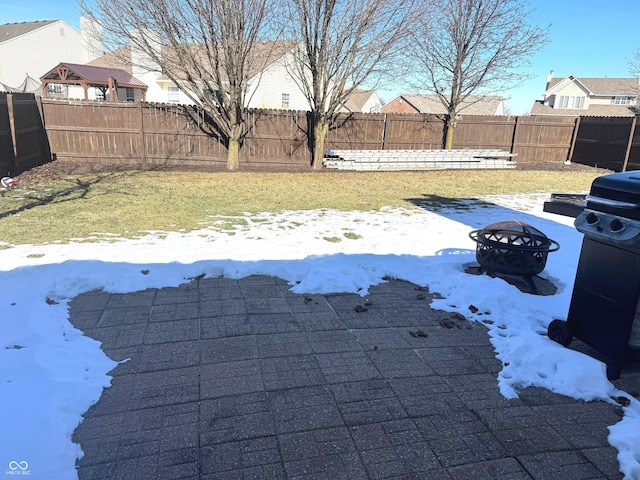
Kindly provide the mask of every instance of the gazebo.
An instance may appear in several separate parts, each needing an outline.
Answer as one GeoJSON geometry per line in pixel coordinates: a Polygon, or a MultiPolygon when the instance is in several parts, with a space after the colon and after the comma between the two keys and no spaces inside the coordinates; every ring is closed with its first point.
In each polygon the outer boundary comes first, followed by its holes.
{"type": "Polygon", "coordinates": [[[143,102],[146,98],[147,85],[134,77],[126,71],[121,69],[101,67],[69,63],[61,63],[40,78],[43,90],[43,96],[47,98],[49,91],[48,84],[73,85],[80,85],[84,91],[84,99],[88,101],[88,88],[93,87],[99,89],[102,93],[105,100],[116,102],[119,101],[118,96],[118,88],[130,88],[141,90],[143,102]]]}

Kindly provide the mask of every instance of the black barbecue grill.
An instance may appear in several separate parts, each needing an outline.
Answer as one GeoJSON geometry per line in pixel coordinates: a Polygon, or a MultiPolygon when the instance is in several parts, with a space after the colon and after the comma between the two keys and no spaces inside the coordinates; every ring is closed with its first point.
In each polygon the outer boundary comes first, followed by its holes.
{"type": "Polygon", "coordinates": [[[574,224],[584,235],[567,321],[555,320],[549,324],[548,333],[550,338],[567,347],[575,337],[595,349],[598,357],[607,364],[607,374],[610,379],[617,379],[620,375],[625,356],[635,340],[631,341],[640,298],[640,172],[626,172],[602,176],[593,181],[584,211],[577,217],[574,224]]]}

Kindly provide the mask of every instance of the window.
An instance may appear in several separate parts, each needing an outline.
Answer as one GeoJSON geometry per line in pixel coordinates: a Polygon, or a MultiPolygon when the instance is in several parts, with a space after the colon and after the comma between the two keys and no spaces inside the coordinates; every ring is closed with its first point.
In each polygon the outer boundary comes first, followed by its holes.
{"type": "Polygon", "coordinates": [[[133,102],[135,101],[135,97],[134,88],[130,87],[126,87],[126,101],[129,102],[133,102]]]}
{"type": "Polygon", "coordinates": [[[97,87],[96,87],[94,91],[96,100],[100,100],[102,101],[106,100],[106,90],[103,90],[97,87]]]}
{"type": "Polygon", "coordinates": [[[169,88],[168,86],[168,101],[172,103],[178,103],[179,101],[179,88],[170,86],[169,88]]]}
{"type": "Polygon", "coordinates": [[[281,100],[282,98],[281,107],[283,109],[289,109],[290,107],[290,94],[288,93],[282,93],[281,100]]]}
{"type": "Polygon", "coordinates": [[[48,94],[51,96],[61,96],[63,93],[62,85],[60,84],[48,84],[47,86],[48,94]]]}
{"type": "Polygon", "coordinates": [[[631,101],[630,97],[626,96],[616,96],[614,99],[613,103],[616,105],[628,105],[632,102],[631,101]]]}
{"type": "Polygon", "coordinates": [[[583,109],[585,104],[585,96],[561,96],[558,104],[557,108],[564,109],[583,109]]]}

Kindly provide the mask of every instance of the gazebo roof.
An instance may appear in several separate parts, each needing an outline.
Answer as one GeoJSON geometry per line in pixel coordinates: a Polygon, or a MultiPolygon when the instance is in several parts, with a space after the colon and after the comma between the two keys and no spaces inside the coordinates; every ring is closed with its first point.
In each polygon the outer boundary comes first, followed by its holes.
{"type": "Polygon", "coordinates": [[[128,87],[146,90],[148,86],[134,77],[129,73],[122,69],[101,67],[69,63],[63,62],[48,72],[40,78],[43,83],[71,84],[76,85],[88,84],[90,86],[109,86],[111,82],[115,81],[118,87],[128,87]]]}

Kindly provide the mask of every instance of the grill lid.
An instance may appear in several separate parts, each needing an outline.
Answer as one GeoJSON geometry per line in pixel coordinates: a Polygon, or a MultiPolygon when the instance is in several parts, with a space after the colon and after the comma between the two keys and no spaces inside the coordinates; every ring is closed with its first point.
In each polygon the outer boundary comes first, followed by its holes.
{"type": "Polygon", "coordinates": [[[599,177],[592,182],[590,193],[587,197],[587,208],[592,210],[611,214],[632,219],[640,220],[640,172],[636,171],[616,173],[599,177]]]}

